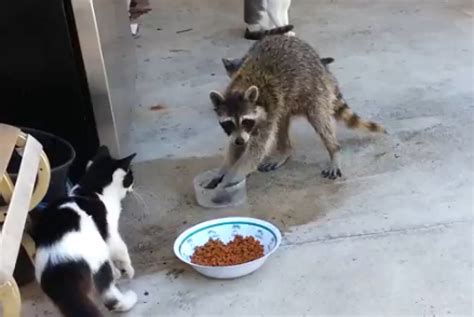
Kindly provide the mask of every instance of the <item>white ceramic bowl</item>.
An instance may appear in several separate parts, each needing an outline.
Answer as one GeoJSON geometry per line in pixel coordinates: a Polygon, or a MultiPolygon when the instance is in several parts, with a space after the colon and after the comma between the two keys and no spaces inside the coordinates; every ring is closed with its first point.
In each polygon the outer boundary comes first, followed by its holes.
{"type": "Polygon", "coordinates": [[[174,253],[180,260],[188,264],[200,273],[208,277],[220,279],[231,279],[247,275],[255,271],[263,265],[266,260],[279,246],[281,242],[281,234],[278,228],[268,222],[253,218],[243,217],[227,217],[203,222],[188,229],[179,235],[174,244],[174,253]],[[253,261],[237,265],[229,266],[204,266],[191,263],[190,258],[194,251],[195,247],[204,245],[210,238],[219,239],[223,242],[226,243],[233,239],[235,235],[252,236],[261,242],[264,247],[264,256],[253,261]]]}
{"type": "Polygon", "coordinates": [[[203,172],[195,177],[193,181],[194,188],[196,197],[198,204],[204,207],[213,208],[228,208],[233,207],[244,204],[247,198],[246,185],[245,179],[241,182],[233,186],[218,190],[214,189],[209,189],[203,188],[217,175],[218,169],[214,169],[203,172]],[[223,190],[230,196],[230,201],[225,203],[219,204],[214,203],[212,200],[217,194],[223,194],[218,192],[219,190],[223,190]]]}

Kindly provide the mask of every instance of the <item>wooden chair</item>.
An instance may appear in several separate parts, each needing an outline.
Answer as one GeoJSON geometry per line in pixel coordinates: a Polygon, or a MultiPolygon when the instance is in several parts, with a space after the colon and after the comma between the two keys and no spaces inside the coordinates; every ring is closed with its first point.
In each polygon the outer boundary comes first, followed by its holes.
{"type": "Polygon", "coordinates": [[[13,277],[14,270],[21,243],[32,259],[35,249],[34,243],[30,236],[24,233],[25,222],[29,211],[36,207],[43,198],[48,190],[50,179],[50,167],[48,159],[44,152],[40,143],[34,137],[22,133],[20,129],[0,123],[0,194],[8,206],[0,208],[0,299],[3,309],[3,317],[20,317],[21,305],[21,299],[18,287],[13,277]],[[22,158],[18,176],[14,184],[6,172],[9,161],[15,148],[22,154],[22,158]]]}

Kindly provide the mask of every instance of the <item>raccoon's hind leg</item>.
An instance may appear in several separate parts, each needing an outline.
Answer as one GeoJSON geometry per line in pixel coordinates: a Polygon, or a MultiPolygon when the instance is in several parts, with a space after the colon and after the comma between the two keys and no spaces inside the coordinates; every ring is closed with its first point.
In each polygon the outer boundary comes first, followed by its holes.
{"type": "Polygon", "coordinates": [[[332,117],[328,112],[327,114],[321,111],[322,112],[309,112],[307,116],[309,121],[313,127],[320,136],[329,154],[330,158],[330,163],[327,169],[325,169],[321,172],[323,177],[331,179],[335,179],[342,176],[339,159],[340,146],[337,140],[336,135],[336,127],[332,117]]]}
{"type": "Polygon", "coordinates": [[[129,310],[136,304],[137,300],[137,296],[134,292],[130,290],[124,293],[119,290],[115,284],[114,275],[110,262],[105,262],[100,268],[93,276],[94,282],[97,290],[101,296],[104,304],[109,310],[117,312],[124,312],[129,310]]]}
{"type": "Polygon", "coordinates": [[[280,121],[278,126],[278,130],[276,136],[276,146],[271,156],[267,158],[257,167],[260,172],[267,172],[275,170],[281,167],[287,162],[291,155],[292,149],[289,137],[289,132],[291,117],[292,116],[288,115],[283,117],[280,121]]]}

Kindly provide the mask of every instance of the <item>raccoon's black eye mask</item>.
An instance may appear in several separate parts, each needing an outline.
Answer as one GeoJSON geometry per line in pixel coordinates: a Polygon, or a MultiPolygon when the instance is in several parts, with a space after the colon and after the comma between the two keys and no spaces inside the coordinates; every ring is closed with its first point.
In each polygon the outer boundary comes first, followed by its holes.
{"type": "Polygon", "coordinates": [[[227,135],[231,135],[232,132],[235,128],[235,126],[233,122],[231,121],[223,121],[225,122],[220,122],[220,124],[223,129],[227,135]]]}
{"type": "Polygon", "coordinates": [[[255,125],[255,120],[251,119],[244,119],[243,121],[242,119],[241,125],[246,132],[250,132],[253,128],[255,125]]]}

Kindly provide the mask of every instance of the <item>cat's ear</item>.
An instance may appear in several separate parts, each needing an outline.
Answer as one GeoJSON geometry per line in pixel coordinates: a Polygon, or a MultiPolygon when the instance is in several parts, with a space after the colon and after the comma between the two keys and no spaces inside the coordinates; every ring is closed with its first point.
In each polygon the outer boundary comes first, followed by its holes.
{"type": "Polygon", "coordinates": [[[131,163],[133,159],[136,155],[136,153],[134,153],[124,158],[119,160],[120,168],[121,168],[126,171],[129,170],[131,163]]]}
{"type": "Polygon", "coordinates": [[[95,159],[97,158],[110,157],[110,152],[107,146],[105,145],[101,145],[99,148],[95,157],[95,159]]]}
{"type": "Polygon", "coordinates": [[[91,165],[96,161],[103,158],[110,157],[110,153],[108,147],[104,145],[103,145],[98,148],[98,149],[95,156],[90,160],[88,162],[86,166],[86,170],[90,168],[91,165]]]}

